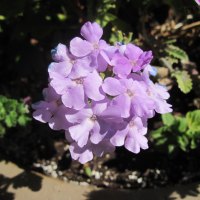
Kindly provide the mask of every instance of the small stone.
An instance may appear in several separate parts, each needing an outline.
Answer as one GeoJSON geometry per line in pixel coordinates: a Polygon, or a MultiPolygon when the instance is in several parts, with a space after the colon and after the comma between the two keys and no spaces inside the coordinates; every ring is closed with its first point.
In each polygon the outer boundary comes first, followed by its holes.
{"type": "Polygon", "coordinates": [[[57,165],[53,165],[52,168],[54,170],[58,169],[57,168],[57,165]]]}
{"type": "Polygon", "coordinates": [[[58,174],[54,171],[51,173],[52,177],[57,178],[58,176],[58,174]]]}
{"type": "Polygon", "coordinates": [[[90,185],[86,182],[80,182],[79,184],[82,186],[87,186],[90,185]]]}
{"type": "Polygon", "coordinates": [[[137,179],[137,181],[139,184],[142,183],[143,180],[142,177],[141,177],[137,179]]]}
{"type": "Polygon", "coordinates": [[[97,172],[94,174],[95,179],[98,179],[96,180],[100,179],[101,176],[99,172],[95,171],[97,172]]]}
{"type": "Polygon", "coordinates": [[[36,166],[37,168],[41,167],[41,164],[39,163],[35,163],[33,164],[35,168],[36,166]]]}
{"type": "Polygon", "coordinates": [[[63,175],[63,172],[62,171],[58,171],[58,175],[61,176],[63,175]]]}
{"type": "Polygon", "coordinates": [[[67,182],[68,181],[67,177],[63,177],[63,181],[67,182]]]}
{"type": "Polygon", "coordinates": [[[159,174],[160,174],[160,170],[158,169],[156,169],[156,173],[159,174]]]}

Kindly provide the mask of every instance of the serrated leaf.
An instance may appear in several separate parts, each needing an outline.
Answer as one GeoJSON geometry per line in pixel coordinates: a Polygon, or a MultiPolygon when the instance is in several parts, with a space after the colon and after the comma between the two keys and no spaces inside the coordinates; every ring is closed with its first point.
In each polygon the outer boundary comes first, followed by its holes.
{"type": "Polygon", "coordinates": [[[188,62],[189,60],[187,53],[179,47],[174,45],[168,45],[165,51],[167,52],[170,57],[173,57],[178,59],[182,62],[188,62]]]}
{"type": "Polygon", "coordinates": [[[189,131],[194,132],[200,132],[200,110],[194,110],[196,111],[189,112],[186,114],[186,118],[189,129],[189,131]]]}
{"type": "Polygon", "coordinates": [[[178,86],[182,92],[186,94],[187,93],[191,91],[192,87],[192,80],[190,76],[187,72],[188,71],[176,71],[171,75],[176,78],[178,85],[178,86]]]}
{"type": "Polygon", "coordinates": [[[163,124],[168,126],[172,126],[174,124],[175,120],[174,116],[172,114],[168,113],[166,114],[164,114],[160,117],[162,117],[163,124]]]}

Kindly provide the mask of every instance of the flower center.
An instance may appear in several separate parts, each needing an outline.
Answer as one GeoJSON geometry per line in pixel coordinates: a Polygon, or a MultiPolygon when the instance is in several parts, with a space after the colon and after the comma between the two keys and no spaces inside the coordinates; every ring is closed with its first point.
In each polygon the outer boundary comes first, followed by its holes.
{"type": "Polygon", "coordinates": [[[92,117],[90,117],[91,122],[92,121],[96,121],[97,120],[97,116],[96,115],[92,115],[92,117]]]}
{"type": "Polygon", "coordinates": [[[131,59],[130,63],[132,66],[136,66],[137,62],[138,61],[132,60],[131,59]]]}
{"type": "Polygon", "coordinates": [[[84,81],[84,79],[82,78],[77,78],[79,79],[75,79],[73,80],[77,83],[75,84],[81,84],[82,85],[84,81]]]}
{"type": "Polygon", "coordinates": [[[147,92],[148,96],[152,96],[152,92],[149,90],[147,90],[147,92]]]}
{"type": "Polygon", "coordinates": [[[126,93],[127,93],[129,97],[132,97],[134,95],[132,91],[128,89],[127,89],[126,93]]]}
{"type": "Polygon", "coordinates": [[[62,103],[61,99],[58,99],[56,102],[57,107],[58,106],[62,105],[62,103]]]}
{"type": "Polygon", "coordinates": [[[129,123],[130,128],[131,127],[135,126],[134,120],[131,120],[129,123]]]}
{"type": "Polygon", "coordinates": [[[96,43],[94,43],[93,46],[94,49],[98,49],[99,47],[100,46],[96,43]]]}
{"type": "Polygon", "coordinates": [[[76,62],[76,60],[70,60],[70,63],[74,65],[76,62]]]}

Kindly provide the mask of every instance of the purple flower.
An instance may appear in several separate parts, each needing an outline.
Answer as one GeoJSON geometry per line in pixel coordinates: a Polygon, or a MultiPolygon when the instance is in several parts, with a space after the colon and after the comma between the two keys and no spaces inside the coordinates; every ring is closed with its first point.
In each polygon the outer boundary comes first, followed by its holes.
{"type": "Polygon", "coordinates": [[[142,84],[138,81],[136,81],[132,79],[118,79],[109,77],[105,79],[103,84],[102,87],[104,92],[111,96],[114,96],[113,100],[113,104],[117,106],[118,106],[121,111],[121,117],[127,118],[128,117],[133,114],[141,117],[145,116],[149,117],[153,117],[154,102],[149,98],[142,84]]]}
{"type": "Polygon", "coordinates": [[[78,110],[84,108],[87,102],[87,98],[97,101],[104,99],[105,97],[100,88],[102,84],[102,79],[95,69],[93,72],[84,77],[72,78],[66,77],[68,78],[56,79],[52,79],[50,83],[51,86],[55,89],[57,93],[61,95],[61,98],[63,103],[66,107],[71,108],[78,110]]]}
{"type": "Polygon", "coordinates": [[[127,44],[124,53],[124,55],[120,53],[116,53],[111,62],[114,67],[113,70],[114,73],[120,77],[126,77],[132,72],[136,72],[140,71],[145,68],[145,66],[149,64],[151,61],[153,57],[152,56],[152,52],[150,51],[143,52],[145,51],[143,51],[138,47],[132,44],[127,44]]]}
{"type": "Polygon", "coordinates": [[[88,143],[88,141],[92,142],[93,144],[97,144],[103,140],[105,136],[109,134],[110,131],[111,133],[111,127],[110,127],[112,120],[115,121],[119,119],[113,115],[112,114],[116,112],[113,112],[108,109],[107,111],[108,104],[108,100],[103,100],[103,101],[96,103],[93,104],[92,107],[85,108],[77,112],[77,113],[66,115],[66,119],[71,123],[75,125],[69,127],[69,133],[71,138],[76,142],[77,142],[78,146],[82,148],[83,147],[88,143]]]}
{"type": "Polygon", "coordinates": [[[115,148],[115,146],[110,143],[109,140],[103,140],[103,141],[97,144],[92,144],[94,143],[89,142],[83,147],[82,148],[78,146],[76,142],[72,142],[69,148],[71,155],[74,160],[78,160],[79,162],[83,164],[91,160],[92,160],[94,155],[99,157],[104,156],[102,155],[106,153],[110,153],[114,152],[115,148]]]}
{"type": "Polygon", "coordinates": [[[79,37],[75,37],[75,38],[71,40],[70,45],[70,50],[73,55],[77,57],[82,57],[90,55],[89,56],[91,57],[93,64],[98,70],[103,71],[104,71],[107,65],[107,63],[102,54],[102,51],[108,48],[110,46],[103,40],[101,40],[101,39],[103,32],[102,28],[96,22],[92,23],[91,22],[87,22],[82,26],[81,31],[81,35],[87,40],[84,40],[79,37]]]}
{"type": "Polygon", "coordinates": [[[54,53],[53,59],[59,62],[55,62],[51,63],[48,69],[50,79],[61,79],[65,78],[69,76],[71,78],[77,78],[81,76],[85,76],[89,73],[93,71],[94,68],[92,68],[91,63],[91,59],[88,57],[87,56],[83,58],[78,58],[69,53],[69,52],[66,46],[62,44],[59,44],[56,49],[56,53],[54,53]]]}
{"type": "Polygon", "coordinates": [[[56,62],[61,62],[67,59],[68,50],[66,46],[66,45],[60,43],[60,44],[57,45],[57,47],[51,50],[52,59],[56,62]]]}
{"type": "Polygon", "coordinates": [[[114,146],[125,146],[125,148],[134,153],[139,153],[140,151],[140,149],[146,149],[148,148],[147,139],[144,135],[147,133],[147,127],[145,126],[147,120],[143,118],[143,121],[141,118],[137,117],[130,118],[128,122],[124,122],[123,126],[118,130],[116,132],[113,137],[112,136],[110,140],[111,142],[114,146]]]}
{"type": "MultiPolygon", "coordinates": [[[[172,112],[171,105],[166,102],[168,101],[166,101],[170,96],[166,88],[167,87],[162,86],[157,83],[154,84],[150,79],[149,77],[149,73],[150,73],[148,68],[147,67],[141,75],[140,78],[142,81],[141,81],[146,89],[145,89],[149,97],[150,98],[154,101],[155,107],[155,111],[158,113],[163,114],[167,113],[172,112]]],[[[150,69],[151,71],[151,68],[150,69]]]]}
{"type": "Polygon", "coordinates": [[[48,123],[50,128],[56,130],[65,130],[65,136],[70,145],[69,149],[73,159],[77,160],[81,163],[85,163],[93,159],[94,156],[102,156],[104,153],[113,152],[116,146],[125,146],[125,148],[134,153],[139,153],[141,149],[148,149],[148,142],[145,136],[147,132],[147,120],[155,115],[155,112],[162,113],[172,112],[171,105],[165,101],[169,98],[169,94],[166,88],[150,81],[150,74],[156,75],[156,71],[149,64],[152,59],[152,51],[144,51],[132,44],[123,45],[119,43],[113,46],[109,45],[101,39],[103,32],[102,28],[96,23],[86,22],[81,29],[81,34],[84,39],[76,37],[70,41],[70,51],[65,44],[59,44],[52,52],[53,61],[48,68],[49,76],[49,87],[43,90],[44,99],[33,105],[33,118],[44,123],[48,123]],[[100,72],[104,72],[100,77],[100,72]]]}
{"type": "Polygon", "coordinates": [[[45,101],[40,101],[32,105],[33,109],[35,109],[35,111],[33,113],[33,117],[37,120],[43,123],[48,123],[51,129],[52,128],[54,130],[61,130],[61,129],[65,130],[69,128],[70,123],[66,120],[65,116],[68,112],[69,114],[69,109],[64,106],[61,102],[60,97],[53,89],[52,87],[48,87],[50,88],[45,88],[43,91],[45,101]]]}

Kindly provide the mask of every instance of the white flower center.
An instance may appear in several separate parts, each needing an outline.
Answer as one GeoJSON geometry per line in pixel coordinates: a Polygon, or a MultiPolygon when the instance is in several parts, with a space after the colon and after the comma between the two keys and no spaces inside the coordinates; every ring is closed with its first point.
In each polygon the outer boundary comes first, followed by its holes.
{"type": "Polygon", "coordinates": [[[82,78],[77,78],[79,79],[75,79],[73,80],[77,83],[75,84],[81,84],[82,85],[84,81],[84,79],[82,78]]]}
{"type": "Polygon", "coordinates": [[[134,120],[131,120],[129,123],[130,128],[131,127],[134,127],[135,125],[134,120]]]}
{"type": "Polygon", "coordinates": [[[76,60],[70,60],[70,63],[74,65],[76,62],[76,60]]]}
{"type": "Polygon", "coordinates": [[[62,105],[62,103],[61,99],[58,99],[56,102],[57,107],[58,106],[62,105]]]}
{"type": "Polygon", "coordinates": [[[92,120],[93,122],[97,120],[97,116],[93,114],[90,118],[91,122],[92,120]]]}
{"type": "Polygon", "coordinates": [[[94,49],[98,49],[99,47],[100,46],[96,43],[93,43],[93,47],[94,49]]]}
{"type": "Polygon", "coordinates": [[[126,93],[127,93],[129,97],[132,97],[134,95],[132,91],[128,89],[127,89],[126,93]]]}
{"type": "Polygon", "coordinates": [[[130,63],[132,66],[136,66],[137,62],[138,61],[132,60],[131,59],[130,63]]]}

